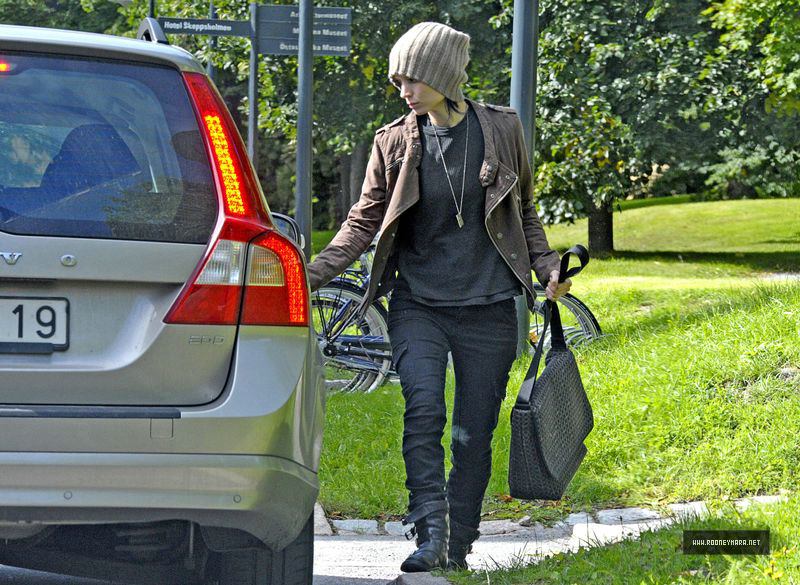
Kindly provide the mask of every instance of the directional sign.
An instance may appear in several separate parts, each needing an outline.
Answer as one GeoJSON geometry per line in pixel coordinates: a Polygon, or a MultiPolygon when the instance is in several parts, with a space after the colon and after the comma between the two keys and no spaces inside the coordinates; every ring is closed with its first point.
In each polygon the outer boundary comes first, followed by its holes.
{"type": "MultiPolygon", "coordinates": [[[[297,55],[299,48],[299,10],[298,6],[276,5],[260,5],[258,9],[257,24],[258,48],[261,54],[297,55]]],[[[315,55],[349,56],[351,44],[352,9],[335,7],[314,7],[313,46],[315,55]]]]}
{"type": "Polygon", "coordinates": [[[157,19],[165,33],[170,34],[190,34],[220,36],[234,36],[251,37],[251,23],[248,21],[236,21],[209,19],[190,19],[168,18],[159,18],[157,19]]]}
{"type": "MultiPolygon", "coordinates": [[[[299,17],[299,7],[290,5],[258,5],[259,13],[259,20],[269,20],[281,22],[288,22],[292,21],[297,24],[299,17]]],[[[314,8],[314,24],[325,24],[338,23],[350,25],[352,22],[352,8],[332,7],[325,7],[319,6],[314,8]]]]}

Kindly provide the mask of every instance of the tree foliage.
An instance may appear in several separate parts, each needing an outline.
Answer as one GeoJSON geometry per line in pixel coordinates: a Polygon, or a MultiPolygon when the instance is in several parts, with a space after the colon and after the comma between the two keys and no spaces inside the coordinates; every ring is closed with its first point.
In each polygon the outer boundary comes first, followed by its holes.
{"type": "Polygon", "coordinates": [[[712,3],[703,14],[710,16],[714,27],[723,31],[719,52],[722,57],[731,54],[753,54],[757,49],[757,67],[765,85],[771,91],[766,107],[784,110],[786,114],[800,113],[800,0],[725,0],[712,3]]]}
{"type": "Polygon", "coordinates": [[[113,3],[107,0],[100,2],[88,12],[84,9],[81,0],[0,0],[0,22],[10,24],[79,30],[94,32],[104,32],[113,25],[115,21],[121,17],[118,12],[119,5],[113,3]]]}
{"type": "Polygon", "coordinates": [[[797,196],[800,192],[800,134],[796,129],[800,112],[800,36],[800,2],[796,0],[757,0],[747,3],[736,0],[713,2],[701,13],[719,33],[717,46],[707,57],[703,76],[720,88],[719,95],[730,96],[723,104],[730,126],[726,131],[716,159],[711,159],[699,169],[708,175],[706,183],[712,192],[729,196],[797,196]]]}
{"type": "MultiPolygon", "coordinates": [[[[769,58],[762,53],[770,35],[762,30],[758,42],[735,42],[733,33],[720,34],[721,20],[713,21],[708,17],[721,14],[724,7],[701,0],[677,0],[582,2],[575,0],[543,0],[540,48],[535,187],[546,221],[570,221],[610,205],[616,198],[657,195],[673,192],[701,192],[718,197],[786,195],[797,191],[800,146],[794,124],[770,104],[787,102],[786,96],[775,92],[791,87],[792,71],[779,82],[768,78],[777,48],[769,58]]],[[[775,31],[790,28],[773,22],[775,31]]]]}

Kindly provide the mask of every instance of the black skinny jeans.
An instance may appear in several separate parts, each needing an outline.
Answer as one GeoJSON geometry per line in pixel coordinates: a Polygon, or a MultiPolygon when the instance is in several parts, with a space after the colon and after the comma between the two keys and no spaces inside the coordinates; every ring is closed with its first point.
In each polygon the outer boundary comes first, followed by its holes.
{"type": "Polygon", "coordinates": [[[478,529],[482,501],[491,473],[491,442],[517,346],[517,325],[514,299],[509,299],[488,305],[433,307],[419,303],[404,295],[391,298],[388,324],[394,359],[400,377],[405,404],[403,453],[406,469],[406,486],[409,491],[409,516],[424,516],[448,502],[451,520],[470,528],[478,529]],[[451,471],[445,485],[442,439],[447,414],[444,393],[448,353],[452,353],[455,378],[455,392],[452,418],[451,471]]]}

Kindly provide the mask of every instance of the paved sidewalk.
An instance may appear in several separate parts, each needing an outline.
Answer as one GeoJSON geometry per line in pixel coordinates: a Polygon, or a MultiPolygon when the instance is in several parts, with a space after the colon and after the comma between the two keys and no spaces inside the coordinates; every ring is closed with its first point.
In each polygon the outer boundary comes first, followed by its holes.
{"type": "MultiPolygon", "coordinates": [[[[467,559],[470,567],[476,570],[491,569],[507,566],[519,560],[531,562],[547,555],[607,544],[638,536],[641,532],[666,526],[683,517],[701,517],[709,513],[704,501],[668,505],[671,516],[662,516],[652,510],[641,508],[608,509],[585,513],[570,514],[565,520],[551,527],[528,523],[527,517],[516,521],[483,521],[480,528],[482,534],[467,559]]],[[[446,579],[431,577],[428,573],[403,575],[399,571],[400,564],[414,549],[414,542],[405,540],[399,523],[387,523],[382,526],[373,520],[327,521],[320,506],[316,506],[315,573],[314,585],[367,585],[393,583],[397,585],[446,585],[446,579]]],[[[738,500],[734,503],[740,510],[754,504],[774,503],[786,497],[780,496],[759,496],[738,500]]]]}

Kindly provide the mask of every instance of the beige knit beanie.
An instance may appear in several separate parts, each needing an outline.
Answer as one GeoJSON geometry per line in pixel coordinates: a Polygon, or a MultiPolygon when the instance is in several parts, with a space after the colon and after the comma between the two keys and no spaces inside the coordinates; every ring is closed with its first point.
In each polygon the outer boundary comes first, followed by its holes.
{"type": "Polygon", "coordinates": [[[465,99],[460,86],[468,79],[465,69],[469,61],[469,36],[446,25],[432,22],[423,22],[414,26],[398,39],[390,52],[389,63],[389,79],[396,75],[402,75],[422,81],[446,97],[457,102],[465,99]]]}

